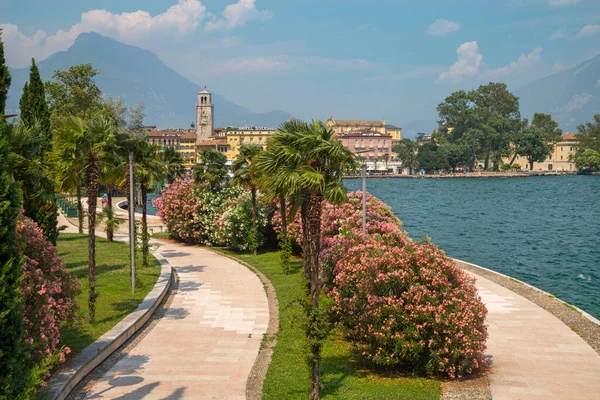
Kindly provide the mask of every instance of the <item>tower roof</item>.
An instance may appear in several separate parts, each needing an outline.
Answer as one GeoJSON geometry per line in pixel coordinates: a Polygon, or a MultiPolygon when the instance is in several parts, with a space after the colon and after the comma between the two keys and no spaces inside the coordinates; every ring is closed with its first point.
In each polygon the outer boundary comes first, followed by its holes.
{"type": "Polygon", "coordinates": [[[205,89],[204,90],[199,92],[199,94],[210,94],[210,92],[205,89]]]}

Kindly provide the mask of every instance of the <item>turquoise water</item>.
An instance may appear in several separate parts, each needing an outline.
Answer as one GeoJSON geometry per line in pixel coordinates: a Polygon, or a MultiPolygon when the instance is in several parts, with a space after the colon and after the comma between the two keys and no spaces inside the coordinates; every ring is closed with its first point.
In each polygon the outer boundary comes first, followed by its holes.
{"type": "MultiPolygon", "coordinates": [[[[418,239],[426,234],[449,255],[514,277],[546,291],[600,318],[600,186],[600,176],[559,176],[557,177],[450,179],[368,179],[366,190],[391,206],[396,215],[403,221],[404,227],[412,238],[418,239]]],[[[349,190],[361,189],[361,180],[346,180],[349,190]]]]}

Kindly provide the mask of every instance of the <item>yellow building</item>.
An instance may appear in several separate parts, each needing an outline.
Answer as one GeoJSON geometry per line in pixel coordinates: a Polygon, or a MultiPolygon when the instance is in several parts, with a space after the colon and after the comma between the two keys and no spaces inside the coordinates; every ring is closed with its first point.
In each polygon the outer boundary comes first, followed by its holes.
{"type": "Polygon", "coordinates": [[[163,131],[153,130],[146,131],[147,137],[147,141],[151,144],[158,146],[159,152],[163,152],[166,148],[172,148],[182,155],[186,166],[192,166],[195,162],[196,133],[185,133],[190,131],[188,130],[167,130],[163,131]]]}
{"type": "Polygon", "coordinates": [[[386,120],[379,121],[375,120],[336,120],[330,116],[326,123],[328,127],[333,129],[334,133],[338,136],[348,132],[367,130],[379,133],[383,135],[388,135],[392,137],[392,141],[394,144],[398,142],[402,139],[402,128],[397,127],[386,123],[386,120]]]}
{"type": "Polygon", "coordinates": [[[256,127],[238,128],[228,127],[219,132],[216,132],[219,138],[225,138],[228,148],[225,154],[229,160],[235,159],[239,153],[239,148],[244,145],[249,144],[258,144],[265,150],[268,139],[275,134],[276,130],[274,129],[264,127],[260,128],[256,127]]]}
{"type": "MultiPolygon", "coordinates": [[[[579,140],[577,135],[570,133],[564,133],[560,142],[556,144],[552,153],[542,162],[534,162],[533,167],[533,171],[554,171],[563,172],[561,171],[573,172],[577,171],[574,162],[570,160],[570,156],[576,153],[579,140]]],[[[527,158],[519,156],[515,159],[514,163],[519,164],[522,169],[529,169],[529,164],[527,158]]],[[[502,160],[506,163],[510,162],[510,158],[502,160]]]]}

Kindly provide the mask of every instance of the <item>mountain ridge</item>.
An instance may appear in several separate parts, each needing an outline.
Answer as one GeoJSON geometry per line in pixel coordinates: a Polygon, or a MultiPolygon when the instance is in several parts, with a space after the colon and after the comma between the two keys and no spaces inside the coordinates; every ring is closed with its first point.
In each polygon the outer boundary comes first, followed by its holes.
{"type": "Polygon", "coordinates": [[[525,117],[531,118],[534,112],[542,112],[551,114],[563,130],[575,132],[578,125],[583,124],[591,120],[594,114],[600,113],[600,54],[573,67],[542,78],[523,86],[514,92],[520,98],[521,114],[525,117]]]}
{"type": "MultiPolygon", "coordinates": [[[[154,53],[134,46],[127,45],[94,32],[80,34],[68,50],[55,53],[37,64],[43,81],[50,80],[55,69],[65,70],[73,65],[90,62],[99,72],[95,79],[98,86],[107,97],[123,97],[127,104],[133,104],[140,100],[144,101],[146,112],[144,123],[158,126],[160,128],[177,128],[188,127],[195,119],[195,108],[197,100],[197,93],[203,89],[168,66],[154,53]]],[[[215,126],[263,126],[276,127],[288,118],[288,112],[276,110],[260,113],[253,113],[244,107],[236,104],[213,92],[212,100],[215,105],[215,126]]],[[[7,111],[16,112],[24,83],[28,78],[30,68],[10,69],[13,79],[7,104],[7,111]]]]}

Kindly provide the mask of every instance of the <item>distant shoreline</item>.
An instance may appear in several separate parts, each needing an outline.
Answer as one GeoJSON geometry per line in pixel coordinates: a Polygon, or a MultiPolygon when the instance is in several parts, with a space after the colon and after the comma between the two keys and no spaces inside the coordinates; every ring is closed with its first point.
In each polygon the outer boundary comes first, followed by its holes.
{"type": "MultiPolygon", "coordinates": [[[[507,173],[483,172],[479,173],[475,172],[467,174],[461,173],[437,175],[431,174],[422,175],[414,174],[416,175],[397,174],[377,175],[373,174],[367,175],[367,179],[394,179],[398,178],[413,179],[419,179],[423,178],[430,179],[461,179],[484,178],[525,178],[537,176],[556,176],[577,175],[577,172],[567,171],[539,171],[537,172],[507,173]]],[[[361,175],[353,175],[351,176],[344,176],[344,179],[362,179],[361,175]]]]}

